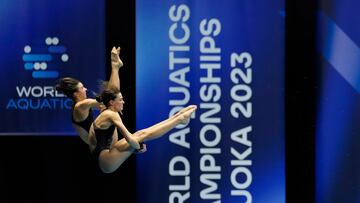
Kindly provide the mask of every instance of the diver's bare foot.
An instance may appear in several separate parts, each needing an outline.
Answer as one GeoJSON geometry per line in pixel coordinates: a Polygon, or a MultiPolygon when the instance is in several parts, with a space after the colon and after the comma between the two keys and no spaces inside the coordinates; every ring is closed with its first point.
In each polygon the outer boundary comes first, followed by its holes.
{"type": "Polygon", "coordinates": [[[184,108],[183,108],[175,114],[173,115],[176,117],[187,111],[192,108],[196,108],[196,105],[190,105],[188,106],[184,108]]]}
{"type": "Polygon", "coordinates": [[[191,113],[194,113],[197,108],[197,106],[195,105],[190,105],[188,109],[185,109],[187,110],[183,112],[179,115],[179,119],[181,124],[185,124],[188,123],[189,120],[191,115],[193,114],[191,113]]]}
{"type": "Polygon", "coordinates": [[[113,47],[111,53],[111,61],[112,67],[119,69],[123,66],[123,62],[121,60],[119,56],[120,52],[120,47],[117,48],[113,47]]]}

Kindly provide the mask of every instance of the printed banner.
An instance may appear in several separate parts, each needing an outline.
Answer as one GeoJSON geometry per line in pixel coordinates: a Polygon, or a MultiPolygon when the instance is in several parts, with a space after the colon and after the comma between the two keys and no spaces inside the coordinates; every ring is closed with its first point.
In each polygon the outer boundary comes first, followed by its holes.
{"type": "Polygon", "coordinates": [[[105,79],[105,66],[104,5],[104,1],[90,0],[81,0],[77,1],[63,0],[44,1],[40,0],[25,1],[19,0],[1,0],[0,5],[0,24],[1,28],[0,37],[0,84],[2,88],[0,102],[1,125],[0,130],[0,135],[74,135],[75,132],[71,125],[71,111],[72,101],[54,90],[54,86],[57,80],[62,77],[74,77],[80,80],[89,90],[96,89],[98,79],[105,79]]]}
{"type": "Polygon", "coordinates": [[[284,1],[251,0],[214,1],[208,0],[185,1],[137,0],[136,11],[136,113],[137,130],[148,127],[169,117],[181,108],[194,103],[199,107],[189,124],[180,125],[159,139],[148,142],[148,152],[137,156],[137,198],[139,203],[180,202],[200,203],[205,202],[273,202],[280,203],[285,202],[284,121],[284,1]]]}
{"type": "Polygon", "coordinates": [[[331,1],[322,1],[318,17],[319,33],[318,32],[319,50],[319,58],[321,62],[321,74],[319,80],[322,82],[318,104],[316,148],[316,202],[321,203],[354,202],[360,202],[360,196],[358,192],[360,188],[360,162],[359,158],[360,150],[360,67],[360,27],[356,26],[360,21],[360,17],[358,13],[360,2],[355,0],[333,0],[331,1]]]}

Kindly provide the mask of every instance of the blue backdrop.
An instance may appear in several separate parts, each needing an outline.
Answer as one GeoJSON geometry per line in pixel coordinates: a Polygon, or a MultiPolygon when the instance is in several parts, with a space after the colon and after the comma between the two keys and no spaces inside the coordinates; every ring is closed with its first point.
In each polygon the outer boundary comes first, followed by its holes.
{"type": "Polygon", "coordinates": [[[250,1],[214,1],[208,0],[186,1],[158,1],[136,0],[136,61],[137,65],[136,76],[136,115],[137,129],[148,127],[166,118],[180,108],[194,103],[199,107],[189,125],[181,125],[160,139],[148,143],[148,152],[137,156],[138,202],[145,203],[172,202],[274,202],[278,203],[285,202],[284,137],[284,34],[283,1],[254,0],[250,1]]]}
{"type": "Polygon", "coordinates": [[[321,8],[319,12],[319,53],[321,64],[321,76],[322,86],[320,92],[320,98],[318,105],[316,157],[316,165],[317,203],[348,202],[360,202],[360,197],[359,193],[360,185],[360,162],[359,158],[360,148],[360,130],[359,126],[360,118],[360,35],[360,27],[356,25],[360,24],[360,17],[358,13],[360,2],[355,0],[334,0],[330,1],[322,1],[321,8]]]}
{"type": "Polygon", "coordinates": [[[71,101],[60,94],[54,92],[53,87],[58,78],[68,76],[80,79],[88,89],[96,89],[96,79],[105,79],[105,62],[104,57],[105,53],[104,22],[104,2],[95,0],[54,0],[50,1],[34,0],[30,1],[16,0],[1,0],[0,5],[0,24],[1,28],[0,37],[0,84],[2,88],[0,100],[0,134],[11,135],[20,135],[30,134],[34,135],[63,134],[75,134],[71,124],[70,115],[71,101]]]}

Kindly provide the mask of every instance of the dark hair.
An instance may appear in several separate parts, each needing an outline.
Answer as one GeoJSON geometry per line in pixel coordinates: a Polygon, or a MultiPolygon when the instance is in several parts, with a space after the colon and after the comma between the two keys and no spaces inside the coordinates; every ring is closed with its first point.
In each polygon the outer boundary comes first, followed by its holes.
{"type": "Polygon", "coordinates": [[[60,92],[64,94],[68,97],[74,100],[73,93],[77,91],[77,86],[80,82],[80,81],[74,78],[69,77],[65,77],[58,80],[57,84],[55,85],[55,89],[60,92]]]}
{"type": "Polygon", "coordinates": [[[101,94],[101,95],[96,97],[96,99],[98,102],[102,102],[106,107],[109,107],[110,104],[108,103],[112,100],[115,100],[117,96],[120,92],[118,89],[112,88],[110,89],[104,89],[101,94]]]}

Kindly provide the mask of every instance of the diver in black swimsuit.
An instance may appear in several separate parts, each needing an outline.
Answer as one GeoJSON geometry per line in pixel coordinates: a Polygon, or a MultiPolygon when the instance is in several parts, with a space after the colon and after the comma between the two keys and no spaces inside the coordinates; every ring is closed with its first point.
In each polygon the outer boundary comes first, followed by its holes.
{"type": "Polygon", "coordinates": [[[119,90],[107,89],[102,92],[100,99],[106,107],[94,121],[90,129],[89,136],[89,146],[91,151],[98,161],[100,169],[105,173],[109,173],[113,172],[137,149],[141,147],[140,143],[158,138],[162,136],[179,124],[187,123],[191,114],[198,108],[194,105],[191,105],[181,110],[177,113],[169,118],[148,128],[138,131],[133,134],[129,132],[123,123],[119,114],[123,110],[124,100],[119,90]],[[124,137],[115,143],[112,136],[117,128],[124,137]]]}

